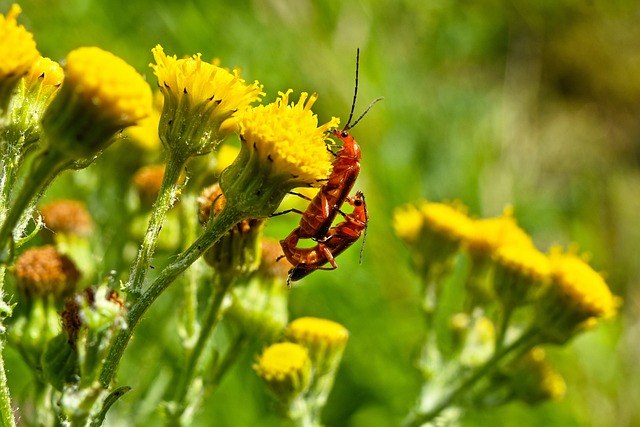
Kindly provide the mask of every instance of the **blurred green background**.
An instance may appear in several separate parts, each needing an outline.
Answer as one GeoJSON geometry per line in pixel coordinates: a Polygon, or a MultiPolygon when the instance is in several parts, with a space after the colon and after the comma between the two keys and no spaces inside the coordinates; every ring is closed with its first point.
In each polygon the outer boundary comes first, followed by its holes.
{"type": "MultiPolygon", "coordinates": [[[[632,0],[505,1],[397,0],[357,1],[327,0],[146,1],[122,0],[23,0],[20,20],[34,33],[41,53],[59,61],[76,46],[97,45],[129,61],[155,85],[150,68],[151,48],[160,42],[168,54],[187,55],[201,52],[204,59],[219,57],[225,67],[241,66],[244,79],[263,82],[268,102],[287,88],[321,94],[314,108],[323,123],[334,115],[346,120],[353,94],[356,47],[361,49],[358,113],[375,97],[385,97],[353,131],[362,148],[362,172],[355,188],[365,191],[371,219],[362,266],[355,249],[340,256],[338,271],[314,273],[291,292],[291,316],[314,315],[338,321],[350,329],[351,337],[338,378],[324,415],[328,426],[396,426],[418,396],[421,379],[413,366],[422,335],[418,281],[410,269],[408,252],[392,234],[391,219],[395,206],[422,198],[431,200],[460,199],[475,216],[498,216],[506,204],[513,204],[518,221],[543,251],[555,243],[575,243],[592,254],[591,265],[604,273],[613,292],[625,299],[619,316],[550,354],[569,385],[565,400],[532,409],[516,404],[487,413],[471,413],[464,419],[467,426],[640,426],[640,292],[640,225],[640,25],[640,4],[632,0]]],[[[170,372],[180,362],[178,350],[172,351],[160,337],[175,334],[170,320],[159,329],[174,308],[167,294],[148,316],[126,356],[119,381],[135,388],[114,407],[114,412],[146,412],[134,403],[141,399],[153,400],[148,384],[170,380],[170,372]]],[[[271,400],[250,368],[254,355],[244,357],[197,417],[194,425],[238,426],[279,425],[271,410],[271,400]]],[[[28,377],[16,357],[8,349],[10,382],[18,396],[28,377]]],[[[88,207],[98,219],[110,215],[95,210],[121,205],[103,188],[88,207]]],[[[290,215],[273,221],[267,232],[280,238],[297,223],[290,215]]],[[[137,419],[138,425],[155,425],[152,418],[137,419]]],[[[0,0],[0,11],[7,12],[11,1],[0,0]]],[[[104,219],[104,229],[116,226],[104,219]]]]}

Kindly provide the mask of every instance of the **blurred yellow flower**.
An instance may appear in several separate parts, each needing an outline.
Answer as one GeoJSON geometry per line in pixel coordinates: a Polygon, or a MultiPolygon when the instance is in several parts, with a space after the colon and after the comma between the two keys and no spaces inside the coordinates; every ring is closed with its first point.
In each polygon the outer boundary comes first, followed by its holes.
{"type": "Polygon", "coordinates": [[[482,219],[478,219],[473,222],[470,233],[465,238],[465,243],[466,247],[472,256],[483,257],[488,257],[493,255],[498,248],[511,245],[520,246],[533,247],[533,243],[531,237],[522,229],[518,226],[513,214],[513,209],[508,206],[500,217],[482,219]]]}
{"type": "Polygon", "coordinates": [[[9,12],[6,16],[0,15],[0,58],[3,58],[0,62],[0,110],[5,110],[13,89],[20,78],[27,73],[32,64],[38,59],[40,55],[38,51],[32,34],[25,29],[24,26],[17,24],[17,17],[20,13],[21,9],[19,5],[13,4],[9,12]]]}
{"type": "Polygon", "coordinates": [[[254,369],[259,376],[263,379],[271,391],[280,399],[286,402],[291,400],[305,391],[309,383],[311,375],[311,363],[307,349],[300,345],[294,343],[284,342],[274,344],[265,349],[254,365],[254,369]]]}
{"type": "Polygon", "coordinates": [[[133,67],[111,53],[96,47],[81,47],[67,54],[65,69],[65,79],[58,94],[44,114],[43,125],[46,134],[52,139],[51,146],[65,153],[72,159],[91,159],[109,144],[116,131],[135,124],[140,120],[148,116],[151,110],[152,96],[149,86],[133,67]]]}

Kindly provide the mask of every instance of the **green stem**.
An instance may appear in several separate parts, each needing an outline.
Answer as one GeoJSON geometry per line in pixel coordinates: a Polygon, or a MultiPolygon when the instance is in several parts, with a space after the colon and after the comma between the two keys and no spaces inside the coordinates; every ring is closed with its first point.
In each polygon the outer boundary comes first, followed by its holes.
{"type": "Polygon", "coordinates": [[[0,340],[0,423],[0,427],[8,427],[10,426],[15,427],[16,425],[12,410],[10,393],[8,387],[6,373],[4,365],[4,359],[2,355],[4,347],[4,342],[0,340]]]}
{"type": "MultiPolygon", "coordinates": [[[[20,220],[24,212],[32,202],[40,196],[56,175],[65,169],[70,163],[63,154],[56,151],[43,152],[37,159],[35,159],[30,172],[15,200],[13,201],[0,229],[0,246],[3,250],[6,249],[13,230],[20,220]]],[[[10,261],[3,252],[2,257],[4,262],[10,261]]]]}
{"type": "Polygon", "coordinates": [[[505,344],[506,333],[513,313],[513,306],[504,304],[502,308],[498,330],[496,336],[496,342],[495,346],[497,352],[502,349],[505,344]]]}
{"type": "Polygon", "coordinates": [[[444,410],[449,407],[462,395],[479,380],[487,375],[501,361],[509,354],[516,350],[524,348],[529,348],[534,345],[538,332],[535,328],[524,333],[511,344],[495,352],[491,359],[472,373],[472,375],[468,377],[456,386],[428,412],[419,412],[419,410],[414,411],[404,424],[404,427],[419,427],[428,422],[433,420],[444,410]]]}
{"type": "Polygon", "coordinates": [[[192,264],[225,233],[238,222],[242,220],[244,215],[232,205],[228,204],[215,218],[211,220],[205,232],[186,250],[179,255],[173,263],[167,266],[133,305],[127,315],[127,321],[128,327],[118,333],[106,359],[100,377],[100,381],[104,387],[108,387],[114,379],[120,360],[131,337],[137,325],[147,310],[151,305],[174,280],[192,264]]]}
{"type": "Polygon", "coordinates": [[[187,404],[186,400],[190,386],[194,378],[195,372],[200,363],[206,345],[217,325],[220,318],[220,309],[225,296],[234,282],[233,278],[222,277],[212,295],[203,320],[201,329],[195,346],[189,356],[186,364],[186,368],[182,375],[181,379],[176,390],[174,401],[178,403],[180,408],[175,415],[180,417],[187,404]]]}
{"type": "MultiPolygon", "coordinates": [[[[203,275],[202,269],[196,265],[188,270],[181,286],[183,290],[184,296],[183,312],[181,317],[182,325],[182,342],[185,349],[190,350],[194,348],[194,343],[197,339],[199,328],[197,317],[198,305],[198,298],[197,294],[199,285],[203,275]]],[[[196,228],[201,229],[193,220],[197,215],[197,201],[195,195],[189,194],[184,195],[181,205],[181,227],[182,233],[181,240],[186,245],[180,249],[187,250],[187,242],[193,242],[197,237],[197,233],[196,228]]]]}
{"type": "Polygon", "coordinates": [[[136,259],[131,269],[129,279],[126,286],[135,301],[141,294],[144,282],[150,266],[151,261],[157,245],[157,241],[168,211],[171,207],[180,188],[179,179],[187,158],[170,152],[170,156],[164,174],[158,197],[153,207],[147,229],[136,259]]]}

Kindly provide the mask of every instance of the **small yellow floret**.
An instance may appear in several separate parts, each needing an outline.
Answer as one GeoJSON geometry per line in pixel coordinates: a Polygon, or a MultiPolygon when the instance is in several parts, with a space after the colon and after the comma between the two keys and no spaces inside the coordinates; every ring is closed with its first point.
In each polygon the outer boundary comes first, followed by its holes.
{"type": "Polygon", "coordinates": [[[264,160],[272,163],[274,172],[282,174],[288,174],[295,179],[308,184],[316,186],[321,185],[321,180],[327,177],[331,166],[331,160],[325,144],[326,133],[329,129],[337,127],[339,120],[335,117],[325,124],[318,126],[318,118],[310,109],[318,98],[317,94],[301,93],[298,102],[289,104],[291,89],[284,93],[280,92],[277,100],[270,104],[257,106],[245,112],[240,121],[240,135],[245,142],[264,155],[264,160]]]}
{"type": "Polygon", "coordinates": [[[345,327],[338,323],[330,320],[312,317],[303,317],[295,320],[288,325],[287,334],[293,340],[304,345],[331,347],[344,347],[348,339],[349,335],[348,331],[345,327]]]}
{"type": "Polygon", "coordinates": [[[0,59],[0,81],[6,78],[19,77],[25,74],[40,55],[36,48],[36,44],[32,34],[25,29],[24,26],[17,24],[17,17],[20,13],[21,9],[19,5],[13,4],[9,12],[6,16],[0,15],[0,59]]]}
{"type": "Polygon", "coordinates": [[[77,97],[84,100],[86,108],[95,110],[98,116],[109,118],[116,128],[130,126],[150,114],[152,103],[152,94],[149,86],[134,68],[118,57],[97,47],[83,47],[70,52],[66,58],[64,86],[71,86],[77,97]]]}

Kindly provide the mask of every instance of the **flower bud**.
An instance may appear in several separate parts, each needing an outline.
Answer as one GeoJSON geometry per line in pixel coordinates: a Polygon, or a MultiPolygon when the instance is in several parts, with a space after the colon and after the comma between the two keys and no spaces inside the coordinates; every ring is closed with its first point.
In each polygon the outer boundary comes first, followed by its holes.
{"type": "MultiPolygon", "coordinates": [[[[225,276],[242,277],[246,276],[257,269],[260,262],[260,239],[264,225],[264,219],[247,219],[242,221],[226,233],[210,248],[205,252],[203,259],[219,273],[225,276]]],[[[214,184],[204,190],[198,199],[198,218],[204,226],[209,221],[210,213],[217,214],[225,207],[226,200],[218,184],[214,184]]]]}
{"type": "Polygon", "coordinates": [[[262,251],[260,266],[246,281],[242,281],[236,284],[231,291],[232,304],[225,313],[225,318],[244,334],[260,339],[274,339],[281,334],[288,321],[288,290],[283,284],[288,274],[288,270],[291,266],[284,262],[275,262],[276,258],[280,253],[279,241],[263,238],[261,243],[262,251]]]}

